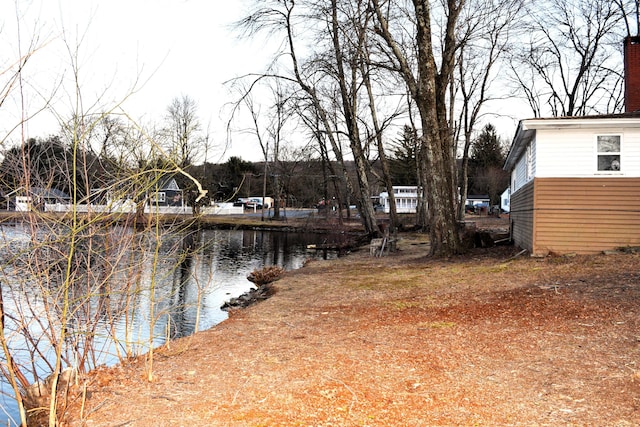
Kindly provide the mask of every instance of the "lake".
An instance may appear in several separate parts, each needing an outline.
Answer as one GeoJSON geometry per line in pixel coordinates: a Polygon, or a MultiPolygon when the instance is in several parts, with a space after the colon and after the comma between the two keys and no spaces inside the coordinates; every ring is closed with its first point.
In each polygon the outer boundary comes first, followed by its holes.
{"type": "MultiPolygon", "coordinates": [[[[344,235],[336,235],[249,230],[202,230],[158,235],[148,232],[142,235],[128,228],[111,227],[106,231],[69,239],[75,247],[74,257],[64,258],[67,240],[57,237],[61,230],[34,229],[27,225],[1,226],[2,260],[0,275],[4,307],[7,314],[5,332],[15,359],[24,369],[31,383],[36,376],[43,378],[50,374],[55,357],[56,339],[61,331],[65,333],[63,357],[64,364],[74,366],[80,363],[88,370],[103,364],[111,365],[128,356],[147,352],[150,345],[159,346],[172,339],[210,328],[229,317],[220,307],[231,298],[239,296],[254,286],[246,277],[253,270],[275,265],[291,270],[300,268],[307,259],[322,256],[323,252],[309,251],[307,245],[342,242],[344,235]],[[73,281],[66,281],[70,270],[73,281]]],[[[0,424],[15,423],[19,418],[11,387],[3,380],[2,389],[0,424]]],[[[336,253],[328,252],[328,258],[337,257],[336,253]]]]}

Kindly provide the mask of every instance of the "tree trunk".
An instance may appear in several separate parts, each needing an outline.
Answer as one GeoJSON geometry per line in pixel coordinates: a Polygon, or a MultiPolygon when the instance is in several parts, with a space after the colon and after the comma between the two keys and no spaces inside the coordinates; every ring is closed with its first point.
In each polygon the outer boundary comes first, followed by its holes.
{"type": "Polygon", "coordinates": [[[461,173],[461,179],[462,179],[460,191],[460,200],[458,208],[458,220],[460,221],[464,220],[466,212],[466,204],[468,189],[468,168],[469,160],[468,155],[463,156],[462,162],[461,173]]]}
{"type": "Polygon", "coordinates": [[[446,91],[453,66],[453,54],[451,44],[455,39],[453,35],[456,17],[449,13],[442,68],[439,75],[436,66],[431,38],[429,0],[413,0],[416,13],[418,60],[418,75],[417,86],[414,98],[421,117],[426,175],[426,184],[429,219],[429,229],[432,255],[447,256],[460,253],[462,249],[456,220],[455,185],[453,174],[452,141],[449,124],[446,115],[446,91]]]}
{"type": "MultiPolygon", "coordinates": [[[[356,172],[358,184],[358,207],[363,225],[367,234],[373,237],[379,235],[372,201],[367,173],[368,169],[368,162],[365,156],[360,135],[356,113],[358,83],[355,76],[357,67],[351,64],[352,73],[348,82],[344,67],[345,59],[339,36],[340,31],[337,14],[337,0],[331,0],[332,10],[332,38],[336,63],[336,78],[339,85],[343,112],[348,134],[350,146],[356,167],[356,172]],[[347,87],[350,81],[351,87],[347,87]]],[[[360,50],[357,55],[363,55],[362,46],[358,46],[360,50]]]]}
{"type": "Polygon", "coordinates": [[[429,193],[425,158],[424,141],[420,137],[418,147],[416,151],[416,158],[417,174],[419,194],[418,194],[417,217],[417,226],[423,231],[428,231],[430,218],[428,207],[427,194],[429,193]]]}
{"type": "MultiPolygon", "coordinates": [[[[367,90],[372,121],[373,123],[379,158],[383,174],[383,179],[389,195],[390,215],[390,227],[389,232],[394,233],[399,223],[395,195],[393,188],[393,183],[382,137],[382,130],[380,127],[375,106],[375,98],[372,87],[368,69],[364,69],[363,72],[365,86],[367,90]]],[[[368,51],[365,57],[369,58],[368,51]]]]}

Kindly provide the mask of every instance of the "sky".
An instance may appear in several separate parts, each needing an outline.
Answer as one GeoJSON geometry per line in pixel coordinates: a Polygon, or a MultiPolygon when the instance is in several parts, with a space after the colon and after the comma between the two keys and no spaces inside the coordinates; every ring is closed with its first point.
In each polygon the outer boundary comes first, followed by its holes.
{"type": "MultiPolygon", "coordinates": [[[[261,161],[262,153],[256,138],[245,132],[226,133],[230,102],[238,97],[230,92],[229,81],[244,74],[264,72],[273,52],[268,40],[263,37],[256,40],[241,39],[238,32],[233,30],[233,23],[246,16],[246,8],[253,0],[0,0],[0,92],[20,55],[31,50],[28,45],[34,40],[37,47],[24,70],[24,97],[17,96],[20,92],[14,87],[13,96],[0,106],[0,141],[6,146],[20,140],[20,129],[12,129],[20,120],[21,110],[33,114],[41,109],[45,100],[52,100],[52,109],[63,117],[71,117],[72,107],[76,102],[72,58],[77,52],[78,78],[84,111],[100,112],[122,102],[122,109],[140,124],[161,123],[172,100],[185,95],[196,101],[201,124],[210,134],[214,149],[208,153],[207,162],[223,162],[233,155],[251,161],[261,161]],[[226,147],[227,135],[231,136],[231,145],[226,147]],[[24,110],[20,103],[26,99],[24,110]]],[[[46,137],[59,132],[58,119],[44,111],[28,121],[25,131],[26,137],[46,137]]],[[[508,107],[504,119],[491,118],[501,137],[510,141],[517,123],[512,107],[508,107]]]]}
{"type": "MultiPolygon", "coordinates": [[[[245,1],[235,0],[1,0],[0,5],[0,74],[0,91],[6,80],[7,70],[22,53],[29,51],[29,43],[37,36],[36,50],[24,69],[26,109],[30,115],[42,108],[43,100],[52,96],[57,114],[66,115],[75,101],[73,70],[70,52],[77,51],[79,85],[85,110],[96,110],[114,105],[124,100],[123,109],[137,121],[161,122],[170,101],[185,94],[196,101],[202,128],[210,130],[215,145],[221,148],[209,156],[208,161],[219,161],[225,141],[228,116],[225,105],[234,99],[225,82],[243,74],[262,71],[269,57],[264,41],[241,40],[231,25],[244,16],[245,1]],[[61,80],[64,87],[51,94],[61,80]]],[[[57,133],[59,127],[54,117],[46,113],[41,113],[27,123],[26,137],[43,137],[57,133]]],[[[260,160],[258,143],[245,136],[232,139],[232,147],[225,155],[239,155],[246,160],[260,160]]],[[[5,131],[19,121],[20,100],[15,96],[2,107],[0,128],[5,131]]],[[[20,137],[14,133],[12,139],[20,137]]]]}

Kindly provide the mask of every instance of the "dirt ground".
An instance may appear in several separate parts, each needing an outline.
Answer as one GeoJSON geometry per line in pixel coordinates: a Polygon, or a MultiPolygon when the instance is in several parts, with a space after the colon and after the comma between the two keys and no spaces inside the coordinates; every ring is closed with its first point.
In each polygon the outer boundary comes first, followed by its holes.
{"type": "Polygon", "coordinates": [[[476,250],[460,258],[437,260],[426,257],[426,238],[419,234],[402,235],[398,252],[381,258],[371,257],[366,249],[334,261],[315,261],[275,282],[277,293],[268,300],[233,313],[230,319],[210,330],[176,341],[156,352],[153,368],[154,382],[146,381],[144,356],[118,368],[98,370],[88,383],[85,406],[70,425],[77,426],[565,426],[640,426],[640,255],[631,253],[609,255],[532,258],[526,256],[508,260],[517,251],[510,247],[476,250]]]}

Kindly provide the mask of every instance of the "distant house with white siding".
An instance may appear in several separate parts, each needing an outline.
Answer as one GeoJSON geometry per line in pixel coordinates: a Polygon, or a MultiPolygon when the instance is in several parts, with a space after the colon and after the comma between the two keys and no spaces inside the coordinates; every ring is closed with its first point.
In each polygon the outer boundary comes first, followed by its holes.
{"type": "MultiPolygon", "coordinates": [[[[416,213],[417,211],[418,199],[419,195],[417,186],[393,186],[392,190],[395,197],[397,213],[416,213]]],[[[387,192],[381,192],[379,199],[385,213],[390,213],[389,193],[387,192]]]]}
{"type": "Polygon", "coordinates": [[[510,210],[510,187],[507,187],[505,191],[501,194],[501,200],[500,207],[502,212],[509,212],[510,210]]]}
{"type": "Polygon", "coordinates": [[[33,210],[46,211],[56,211],[58,206],[68,204],[71,199],[69,195],[59,190],[52,188],[31,187],[27,189],[23,187],[19,188],[9,193],[4,197],[14,200],[7,202],[8,206],[13,205],[16,211],[20,211],[24,212],[33,210]]]}
{"type": "Polygon", "coordinates": [[[511,173],[510,192],[510,209],[511,231],[514,242],[534,254],[563,253],[594,253],[619,247],[640,245],[640,111],[614,115],[529,119],[520,121],[504,166],[511,173]]]}

